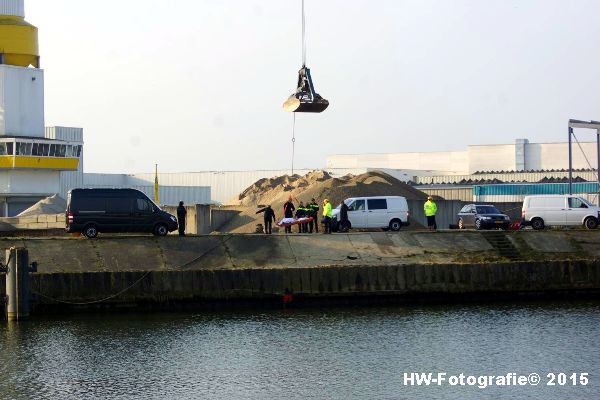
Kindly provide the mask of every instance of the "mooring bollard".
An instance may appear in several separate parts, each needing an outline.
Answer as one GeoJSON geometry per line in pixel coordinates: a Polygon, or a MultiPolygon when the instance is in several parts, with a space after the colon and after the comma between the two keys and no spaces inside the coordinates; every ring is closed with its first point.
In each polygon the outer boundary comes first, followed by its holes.
{"type": "Polygon", "coordinates": [[[9,321],[17,321],[29,318],[29,272],[36,272],[37,268],[37,263],[33,263],[30,270],[29,261],[28,250],[24,248],[16,248],[14,247],[6,250],[6,265],[3,266],[6,273],[6,316],[9,321]]]}

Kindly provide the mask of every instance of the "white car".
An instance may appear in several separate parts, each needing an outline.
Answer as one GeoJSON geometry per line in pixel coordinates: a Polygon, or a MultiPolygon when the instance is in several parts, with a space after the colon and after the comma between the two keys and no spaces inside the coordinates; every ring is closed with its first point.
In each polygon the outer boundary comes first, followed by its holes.
{"type": "Polygon", "coordinates": [[[348,214],[349,226],[342,226],[340,223],[340,205],[333,210],[332,217],[332,224],[333,230],[346,230],[352,228],[367,228],[374,229],[378,228],[387,229],[394,231],[399,231],[401,227],[409,225],[409,214],[408,205],[405,197],[399,196],[377,196],[373,197],[361,197],[349,198],[344,201],[348,208],[348,214]]]}
{"type": "Polygon", "coordinates": [[[522,220],[524,225],[529,225],[538,230],[542,229],[546,226],[575,226],[582,225],[589,229],[593,229],[597,228],[600,217],[600,208],[592,204],[588,201],[576,195],[533,195],[524,197],[522,209],[522,220]]]}

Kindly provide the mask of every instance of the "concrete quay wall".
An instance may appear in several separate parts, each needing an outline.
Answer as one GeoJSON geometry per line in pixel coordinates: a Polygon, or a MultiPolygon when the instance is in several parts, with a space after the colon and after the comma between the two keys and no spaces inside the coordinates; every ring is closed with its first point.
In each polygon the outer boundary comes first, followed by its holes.
{"type": "MultiPolygon", "coordinates": [[[[349,297],[392,296],[399,298],[425,299],[432,296],[458,296],[539,293],[549,294],[563,292],[600,293],[600,233],[583,231],[505,232],[448,231],[322,235],[216,235],[188,237],[106,237],[96,240],[77,238],[8,238],[0,240],[1,247],[19,246],[29,249],[30,261],[38,261],[38,271],[31,276],[32,306],[37,307],[74,307],[161,305],[179,302],[244,301],[258,300],[279,301],[286,288],[293,291],[298,300],[349,297]]],[[[0,295],[4,290],[4,275],[0,275],[0,295]]]]}
{"type": "Polygon", "coordinates": [[[551,297],[555,294],[590,294],[600,295],[600,265],[594,262],[576,261],[554,261],[546,263],[524,264],[515,263],[431,265],[351,266],[336,266],[313,268],[167,271],[64,273],[34,275],[31,284],[34,306],[52,306],[95,307],[101,305],[120,305],[131,306],[153,304],[157,306],[174,303],[201,303],[206,302],[267,300],[280,303],[285,289],[291,290],[298,301],[345,297],[391,296],[413,300],[427,300],[431,295],[436,298],[455,297],[467,299],[471,296],[484,297],[536,297],[542,295],[551,297]]]}

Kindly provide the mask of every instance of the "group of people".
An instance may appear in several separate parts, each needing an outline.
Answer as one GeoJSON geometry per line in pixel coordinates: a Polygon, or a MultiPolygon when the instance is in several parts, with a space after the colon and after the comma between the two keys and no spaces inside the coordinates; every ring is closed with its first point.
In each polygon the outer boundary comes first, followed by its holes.
{"type": "MultiPolygon", "coordinates": [[[[301,200],[297,208],[294,206],[292,197],[291,195],[283,207],[284,218],[296,218],[296,220],[308,217],[308,221],[303,223],[298,223],[298,233],[314,233],[319,233],[319,212],[320,208],[314,197],[306,206],[301,200]]],[[[437,226],[435,218],[437,211],[437,206],[430,195],[424,205],[424,212],[426,216],[428,226],[430,230],[436,230],[437,226]]],[[[264,231],[267,234],[272,234],[272,222],[277,223],[276,214],[269,204],[256,212],[256,214],[263,213],[264,231]]],[[[327,198],[323,202],[322,222],[324,226],[324,234],[331,234],[332,212],[332,206],[327,198]]],[[[347,231],[349,227],[348,212],[348,206],[342,201],[340,205],[339,224],[339,229],[343,232],[347,231]]],[[[177,210],[178,227],[180,236],[185,236],[185,222],[187,212],[182,201],[180,201],[177,210]]],[[[292,233],[292,224],[284,224],[285,233],[292,233]]]]}
{"type": "MultiPolygon", "coordinates": [[[[301,200],[297,207],[294,205],[292,196],[291,195],[283,206],[283,213],[284,219],[292,219],[302,222],[297,223],[298,229],[298,233],[319,233],[319,212],[321,208],[314,198],[305,205],[301,200]]],[[[263,213],[264,231],[267,235],[272,233],[272,224],[278,222],[274,211],[270,204],[255,213],[263,213]]],[[[324,199],[322,206],[322,222],[324,226],[324,233],[328,234],[331,233],[332,210],[332,206],[328,199],[324,199]]],[[[292,224],[288,223],[283,223],[285,233],[292,233],[292,224]]]]}

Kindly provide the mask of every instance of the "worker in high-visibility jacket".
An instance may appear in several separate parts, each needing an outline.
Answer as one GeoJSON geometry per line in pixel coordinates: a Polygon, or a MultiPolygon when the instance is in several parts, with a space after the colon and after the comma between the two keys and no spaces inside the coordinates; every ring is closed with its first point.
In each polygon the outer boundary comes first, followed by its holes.
{"type": "Polygon", "coordinates": [[[427,219],[427,223],[430,230],[436,230],[437,228],[436,219],[435,221],[435,216],[437,212],[437,206],[432,197],[428,196],[427,200],[424,204],[424,212],[427,219]]]}
{"type": "Polygon", "coordinates": [[[323,214],[324,233],[326,234],[330,234],[331,232],[332,209],[332,206],[328,199],[323,200],[323,214]]]}

